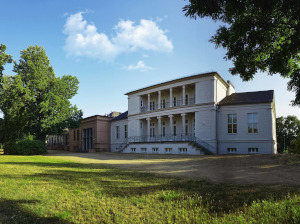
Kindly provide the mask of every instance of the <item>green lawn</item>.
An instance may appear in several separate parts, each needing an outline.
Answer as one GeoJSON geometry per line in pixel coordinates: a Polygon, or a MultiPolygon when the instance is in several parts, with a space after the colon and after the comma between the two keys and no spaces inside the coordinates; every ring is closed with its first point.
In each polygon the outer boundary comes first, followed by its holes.
{"type": "Polygon", "coordinates": [[[226,184],[216,184],[205,181],[193,181],[181,178],[171,178],[156,175],[103,167],[99,165],[75,163],[63,160],[41,156],[2,156],[0,158],[0,223],[133,223],[300,223],[300,187],[276,186],[255,186],[249,185],[245,186],[226,184]]]}

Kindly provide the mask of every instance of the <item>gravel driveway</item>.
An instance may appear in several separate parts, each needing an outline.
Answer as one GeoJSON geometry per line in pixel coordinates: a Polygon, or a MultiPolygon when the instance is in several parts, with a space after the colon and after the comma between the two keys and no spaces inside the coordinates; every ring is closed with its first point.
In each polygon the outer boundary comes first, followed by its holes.
{"type": "Polygon", "coordinates": [[[61,157],[64,159],[82,163],[95,163],[124,169],[168,175],[179,176],[196,179],[207,179],[214,182],[222,182],[242,184],[272,184],[295,185],[300,185],[300,165],[283,165],[269,155],[229,155],[199,156],[177,155],[156,155],[134,154],[106,153],[74,153],[62,151],[50,151],[48,156],[55,157],[61,157]]]}

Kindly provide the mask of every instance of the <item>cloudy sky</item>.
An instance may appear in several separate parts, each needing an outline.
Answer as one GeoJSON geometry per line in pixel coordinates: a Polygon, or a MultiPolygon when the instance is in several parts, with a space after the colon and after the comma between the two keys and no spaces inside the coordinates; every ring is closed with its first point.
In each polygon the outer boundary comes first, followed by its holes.
{"type": "MultiPolygon", "coordinates": [[[[77,76],[80,82],[79,92],[71,101],[84,111],[84,117],[98,114],[102,115],[113,111],[127,111],[127,98],[124,93],[150,85],[181,77],[205,72],[216,71],[226,80],[230,80],[235,86],[237,92],[242,92],[275,89],[276,109],[277,116],[295,115],[300,118],[300,108],[289,105],[295,94],[287,91],[286,86],[288,80],[276,75],[271,77],[264,74],[257,74],[253,81],[244,82],[237,76],[230,75],[228,70],[233,64],[223,59],[225,53],[225,49],[217,49],[208,41],[220,25],[208,19],[193,20],[184,16],[182,8],[187,2],[183,0],[145,1],[137,0],[121,1],[75,0],[27,1],[20,0],[16,1],[1,1],[0,26],[0,43],[7,45],[7,53],[12,54],[15,60],[19,60],[20,50],[36,44],[44,47],[57,76],[68,74],[77,76]]],[[[12,74],[12,65],[7,65],[4,74],[12,74]]]]}

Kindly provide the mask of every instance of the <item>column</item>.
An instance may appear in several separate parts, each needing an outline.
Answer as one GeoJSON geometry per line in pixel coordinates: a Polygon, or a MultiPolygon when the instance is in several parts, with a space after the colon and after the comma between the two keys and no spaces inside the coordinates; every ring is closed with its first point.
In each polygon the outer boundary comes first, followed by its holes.
{"type": "Polygon", "coordinates": [[[182,88],[182,105],[185,105],[185,85],[183,85],[182,88]]]}
{"type": "Polygon", "coordinates": [[[158,121],[158,128],[157,133],[159,142],[161,139],[161,117],[159,117],[161,116],[157,117],[158,121]]]}
{"type": "Polygon", "coordinates": [[[150,92],[148,95],[148,104],[147,107],[148,105],[147,111],[150,111],[150,92]]]}
{"type": "Polygon", "coordinates": [[[184,113],[180,115],[182,116],[182,139],[185,140],[185,137],[187,134],[185,130],[185,124],[186,126],[185,122],[186,118],[186,114],[184,113]]]}
{"type": "Polygon", "coordinates": [[[168,118],[169,116],[169,133],[171,136],[169,137],[173,136],[174,132],[173,134],[173,115],[169,115],[168,118]]]}
{"type": "Polygon", "coordinates": [[[170,102],[170,107],[173,107],[173,99],[172,88],[170,88],[170,97],[169,104],[170,102]]]}
{"type": "Polygon", "coordinates": [[[161,91],[158,91],[158,109],[161,109],[161,91]]]}
{"type": "Polygon", "coordinates": [[[147,135],[146,139],[148,139],[145,141],[149,141],[150,139],[150,118],[145,119],[147,120],[147,135]]]}

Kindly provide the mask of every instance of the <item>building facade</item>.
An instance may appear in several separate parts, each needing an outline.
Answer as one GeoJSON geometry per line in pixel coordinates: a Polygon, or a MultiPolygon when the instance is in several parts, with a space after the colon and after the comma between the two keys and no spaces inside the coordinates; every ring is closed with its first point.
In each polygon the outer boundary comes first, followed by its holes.
{"type": "Polygon", "coordinates": [[[111,121],[111,151],[118,151],[129,153],[188,154],[192,155],[213,154],[225,154],[229,153],[246,154],[250,153],[273,154],[277,152],[276,145],[275,113],[274,92],[270,91],[243,93],[235,93],[235,88],[229,81],[225,81],[217,72],[211,72],[182,78],[162,83],[126,93],[128,97],[128,112],[122,114],[111,121]]]}
{"type": "Polygon", "coordinates": [[[96,115],[86,118],[82,120],[79,128],[75,129],[70,129],[65,131],[62,136],[57,136],[49,135],[47,144],[48,148],[53,150],[57,149],[76,152],[106,152],[110,151],[110,122],[113,117],[119,115],[118,111],[105,116],[96,115]]]}

